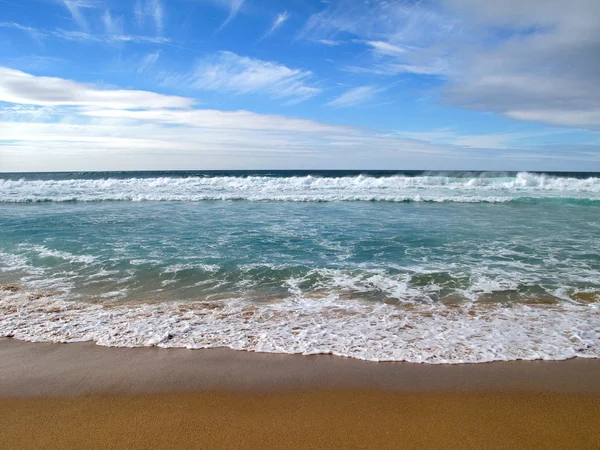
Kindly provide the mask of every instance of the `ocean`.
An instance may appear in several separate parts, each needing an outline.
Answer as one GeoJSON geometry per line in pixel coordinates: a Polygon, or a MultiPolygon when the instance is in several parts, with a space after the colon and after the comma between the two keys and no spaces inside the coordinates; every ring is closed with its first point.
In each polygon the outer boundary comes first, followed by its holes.
{"type": "Polygon", "coordinates": [[[138,347],[143,346],[198,348],[222,347],[260,352],[338,355],[375,361],[406,361],[430,363],[475,363],[502,360],[557,360],[575,357],[600,358],[600,173],[527,173],[384,171],[230,171],[226,172],[140,172],[0,174],[0,335],[30,341],[55,342],[93,341],[104,346],[138,347]]]}

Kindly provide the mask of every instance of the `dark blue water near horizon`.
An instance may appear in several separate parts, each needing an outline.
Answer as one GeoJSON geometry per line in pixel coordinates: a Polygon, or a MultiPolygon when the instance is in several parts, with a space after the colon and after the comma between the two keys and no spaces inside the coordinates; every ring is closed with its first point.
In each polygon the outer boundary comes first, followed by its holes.
{"type": "MultiPolygon", "coordinates": [[[[20,179],[37,180],[89,179],[112,178],[120,179],[129,178],[145,178],[168,177],[180,178],[193,177],[246,177],[253,176],[276,177],[301,177],[310,176],[331,178],[336,177],[345,177],[362,175],[372,177],[406,176],[404,177],[432,176],[464,178],[482,177],[486,178],[503,177],[511,177],[517,175],[520,171],[501,171],[431,170],[345,170],[341,169],[329,170],[168,170],[160,171],[156,170],[142,171],[88,171],[24,172],[2,172],[0,167],[0,179],[16,180],[20,179]]],[[[593,177],[600,177],[600,172],[579,171],[575,172],[549,171],[526,171],[533,174],[581,179],[593,177]]]]}

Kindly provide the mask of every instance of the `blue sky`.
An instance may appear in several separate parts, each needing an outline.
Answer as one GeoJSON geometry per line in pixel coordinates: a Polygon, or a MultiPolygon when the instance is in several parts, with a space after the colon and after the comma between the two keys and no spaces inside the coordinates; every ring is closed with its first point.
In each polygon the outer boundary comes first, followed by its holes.
{"type": "Polygon", "coordinates": [[[600,27],[600,3],[596,0],[540,0],[491,2],[475,0],[342,1],[171,0],[0,0],[0,171],[194,169],[421,169],[570,170],[600,171],[600,27]]]}

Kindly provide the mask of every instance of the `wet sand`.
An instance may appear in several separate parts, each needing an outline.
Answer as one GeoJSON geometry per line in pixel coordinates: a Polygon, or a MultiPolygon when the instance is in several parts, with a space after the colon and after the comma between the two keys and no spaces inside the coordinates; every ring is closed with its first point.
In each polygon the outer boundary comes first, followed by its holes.
{"type": "Polygon", "coordinates": [[[507,362],[471,365],[424,365],[405,363],[373,363],[329,356],[297,356],[248,353],[222,349],[202,350],[126,349],[104,348],[89,344],[36,344],[0,338],[0,447],[13,449],[34,448],[412,448],[600,448],[600,360],[577,359],[558,362],[507,362]]]}

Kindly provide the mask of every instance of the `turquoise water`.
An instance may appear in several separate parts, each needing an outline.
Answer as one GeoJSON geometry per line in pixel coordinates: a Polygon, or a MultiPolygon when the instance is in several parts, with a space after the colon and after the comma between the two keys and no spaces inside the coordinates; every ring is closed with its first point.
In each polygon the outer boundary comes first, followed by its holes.
{"type": "Polygon", "coordinates": [[[103,345],[200,347],[223,346],[248,350],[296,353],[331,353],[373,360],[405,360],[427,362],[479,362],[502,359],[562,359],[575,356],[600,357],[600,179],[595,175],[378,173],[367,175],[330,173],[216,174],[199,173],[123,174],[24,174],[0,176],[0,284],[18,286],[0,295],[0,334],[31,340],[52,341],[93,340],[103,345]]]}

